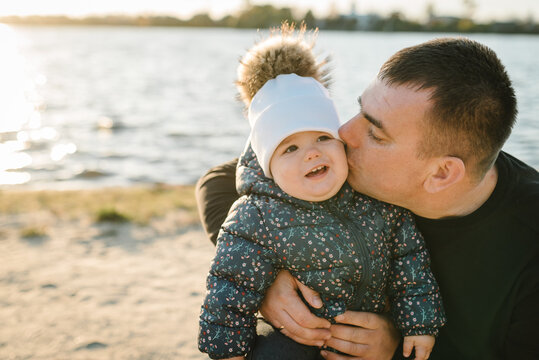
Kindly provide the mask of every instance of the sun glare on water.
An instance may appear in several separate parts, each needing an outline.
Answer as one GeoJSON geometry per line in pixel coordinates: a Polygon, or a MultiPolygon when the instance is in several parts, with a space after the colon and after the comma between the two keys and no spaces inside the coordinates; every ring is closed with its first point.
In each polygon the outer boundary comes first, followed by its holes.
{"type": "Polygon", "coordinates": [[[27,183],[31,178],[30,174],[20,170],[32,163],[32,157],[23,152],[27,146],[21,129],[37,129],[41,127],[40,115],[36,108],[37,104],[32,103],[29,99],[33,91],[33,83],[28,77],[25,71],[25,62],[23,57],[19,54],[16,34],[10,27],[0,24],[0,146],[0,185],[13,185],[27,183]]]}

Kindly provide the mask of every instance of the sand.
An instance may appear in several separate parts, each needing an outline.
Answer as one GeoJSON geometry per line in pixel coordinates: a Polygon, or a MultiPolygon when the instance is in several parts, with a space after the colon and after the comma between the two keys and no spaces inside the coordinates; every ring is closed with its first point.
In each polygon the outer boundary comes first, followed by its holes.
{"type": "Polygon", "coordinates": [[[185,210],[177,209],[143,224],[132,222],[117,223],[97,222],[91,216],[59,217],[52,212],[43,210],[26,213],[0,213],[0,359],[207,359],[198,351],[196,342],[199,310],[205,290],[205,277],[213,252],[213,246],[206,238],[199,224],[191,220],[185,210]],[[45,230],[26,236],[23,230],[29,227],[45,230]]]}

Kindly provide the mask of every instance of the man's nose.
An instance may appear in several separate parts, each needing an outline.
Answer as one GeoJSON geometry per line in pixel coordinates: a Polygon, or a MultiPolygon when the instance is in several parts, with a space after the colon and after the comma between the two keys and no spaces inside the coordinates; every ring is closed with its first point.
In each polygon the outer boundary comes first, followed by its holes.
{"type": "Polygon", "coordinates": [[[338,131],[339,135],[346,145],[354,147],[359,145],[359,140],[360,136],[358,127],[359,119],[359,114],[358,114],[352,118],[340,127],[338,131]]]}

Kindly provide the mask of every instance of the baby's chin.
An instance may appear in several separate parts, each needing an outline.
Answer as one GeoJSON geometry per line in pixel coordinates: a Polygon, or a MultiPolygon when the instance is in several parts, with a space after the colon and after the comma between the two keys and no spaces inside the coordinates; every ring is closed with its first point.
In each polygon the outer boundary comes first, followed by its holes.
{"type": "Polygon", "coordinates": [[[336,195],[342,186],[336,186],[326,191],[317,191],[303,192],[294,194],[294,191],[287,193],[296,198],[307,201],[314,202],[321,202],[329,199],[336,195]]]}
{"type": "Polygon", "coordinates": [[[286,193],[292,197],[305,201],[316,202],[321,202],[329,199],[337,194],[346,181],[347,174],[338,175],[330,172],[324,181],[314,181],[303,178],[297,179],[294,183],[289,179],[285,182],[278,178],[279,177],[274,178],[275,183],[286,193]]]}

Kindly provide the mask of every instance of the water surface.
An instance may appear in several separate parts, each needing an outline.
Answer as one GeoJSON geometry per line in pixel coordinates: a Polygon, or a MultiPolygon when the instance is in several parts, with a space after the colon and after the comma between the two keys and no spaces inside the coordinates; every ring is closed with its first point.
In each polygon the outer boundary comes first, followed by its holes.
{"type": "MultiPolygon", "coordinates": [[[[0,100],[0,186],[6,188],[77,188],[154,183],[191,184],[210,167],[233,158],[241,152],[249,130],[234,84],[238,60],[260,35],[254,30],[218,29],[103,27],[0,27],[0,100]]],[[[381,64],[398,49],[443,35],[438,34],[339,32],[324,31],[319,35],[316,49],[320,57],[331,55],[334,81],[332,91],[340,116],[346,120],[357,112],[357,97],[376,74],[381,64]]],[[[539,125],[535,117],[539,110],[539,68],[536,60],[539,56],[539,37],[522,35],[474,35],[470,37],[493,48],[504,62],[514,83],[519,103],[518,123],[505,149],[535,167],[539,167],[539,125]]]]}

